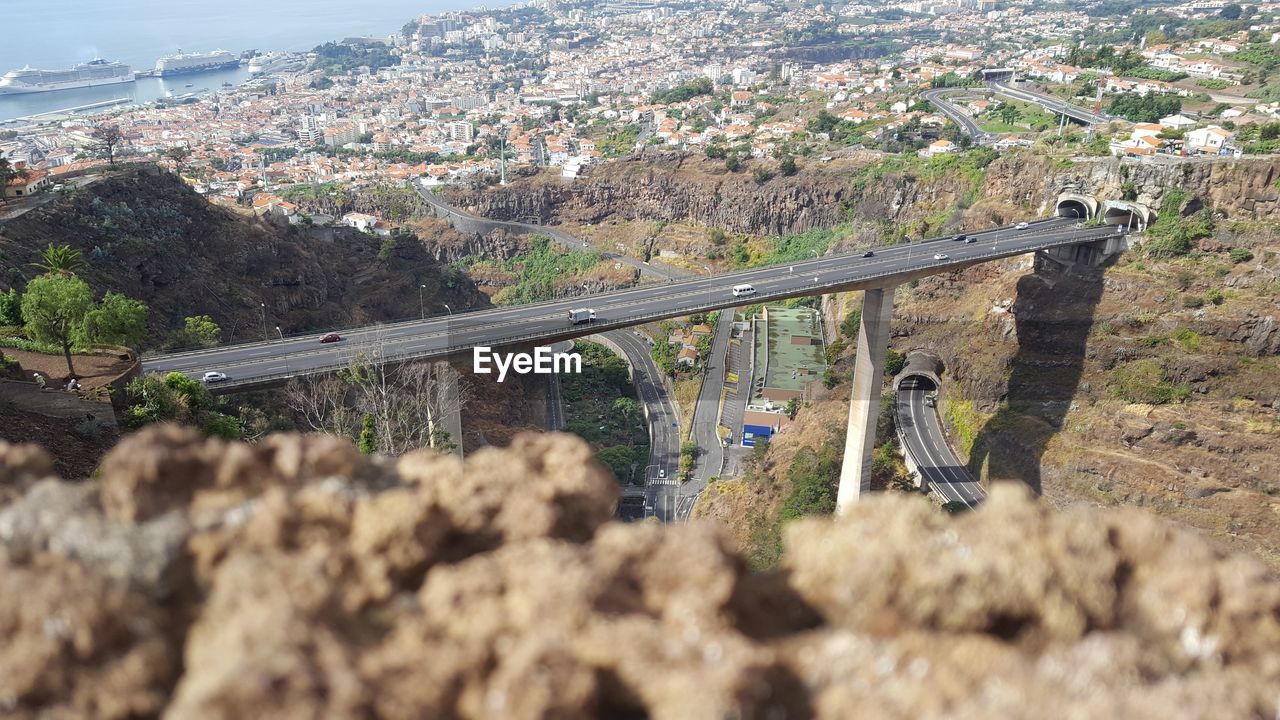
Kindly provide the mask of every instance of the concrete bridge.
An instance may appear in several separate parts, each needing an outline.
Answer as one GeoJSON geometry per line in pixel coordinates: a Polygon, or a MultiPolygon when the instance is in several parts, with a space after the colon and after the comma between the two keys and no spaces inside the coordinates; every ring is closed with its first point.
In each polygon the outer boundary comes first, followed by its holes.
{"type": "Polygon", "coordinates": [[[453,359],[466,362],[475,347],[525,348],[665,319],[750,304],[864,289],[865,294],[837,509],[845,508],[869,488],[871,461],[895,287],[920,278],[1035,251],[1072,252],[1069,247],[1086,246],[1090,254],[1123,247],[1124,230],[1078,223],[1076,218],[1047,218],[1023,224],[969,233],[967,243],[948,237],[835,254],[789,264],[743,270],[712,277],[681,278],[585,297],[475,311],[387,325],[344,330],[345,343],[319,344],[319,335],[144,358],[145,372],[179,372],[198,378],[211,369],[227,374],[227,379],[211,388],[223,393],[281,384],[296,376],[334,372],[348,366],[357,347],[376,341],[388,362],[453,359]],[[569,310],[586,306],[597,310],[597,321],[577,326],[565,319],[569,310]],[[733,290],[746,285],[752,289],[747,296],[733,290]]]}

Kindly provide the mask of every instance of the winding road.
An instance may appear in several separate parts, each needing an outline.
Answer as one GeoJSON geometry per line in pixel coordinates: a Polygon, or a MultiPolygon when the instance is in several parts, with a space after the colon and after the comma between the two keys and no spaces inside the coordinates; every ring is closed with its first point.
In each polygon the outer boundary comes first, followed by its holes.
{"type": "Polygon", "coordinates": [[[906,450],[915,462],[923,480],[923,487],[936,493],[945,502],[959,502],[970,508],[975,507],[985,498],[985,492],[955,455],[947,441],[935,408],[925,402],[926,396],[933,391],[932,383],[924,384],[916,377],[903,379],[896,396],[895,412],[900,434],[906,450]]]}

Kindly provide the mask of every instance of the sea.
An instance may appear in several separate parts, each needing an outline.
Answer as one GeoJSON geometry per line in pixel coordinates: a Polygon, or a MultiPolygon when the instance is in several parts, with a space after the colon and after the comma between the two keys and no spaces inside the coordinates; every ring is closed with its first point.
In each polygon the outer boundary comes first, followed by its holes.
{"type": "MultiPolygon", "coordinates": [[[[158,58],[180,52],[206,52],[220,48],[237,55],[246,50],[308,50],[325,42],[356,36],[392,34],[417,15],[478,7],[475,0],[375,0],[366,3],[343,0],[81,0],[70,2],[27,2],[0,0],[0,74],[19,68],[62,69],[97,58],[122,61],[139,70],[150,70],[158,58]]],[[[0,123],[22,117],[115,101],[144,102],[167,96],[221,89],[224,83],[240,84],[249,78],[243,67],[165,78],[140,78],[136,83],[44,93],[0,96],[0,123]]],[[[511,1],[488,2],[487,7],[510,5],[511,1]]]]}

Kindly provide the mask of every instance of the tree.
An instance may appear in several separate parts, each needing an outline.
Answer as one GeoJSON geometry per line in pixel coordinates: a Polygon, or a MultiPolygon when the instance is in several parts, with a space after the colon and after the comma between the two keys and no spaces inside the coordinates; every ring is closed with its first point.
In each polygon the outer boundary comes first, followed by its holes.
{"type": "Polygon", "coordinates": [[[167,150],[165,154],[169,159],[173,161],[178,175],[182,174],[186,161],[191,155],[190,147],[184,146],[176,146],[167,150]]]}
{"type": "Polygon", "coordinates": [[[188,317],[184,318],[184,327],[173,332],[166,343],[170,349],[178,349],[207,348],[217,346],[220,341],[220,327],[207,315],[188,317]]]}
{"type": "Polygon", "coordinates": [[[1238,20],[1242,17],[1243,11],[1242,7],[1236,3],[1229,3],[1222,8],[1219,14],[1223,19],[1230,20],[1238,20]]]}
{"type": "Polygon", "coordinates": [[[75,375],[71,352],[73,341],[86,314],[92,306],[92,292],[86,283],[73,275],[48,274],[32,279],[22,297],[22,315],[25,321],[25,331],[29,336],[38,341],[56,344],[62,349],[71,376],[75,375]]]}
{"type": "Polygon", "coordinates": [[[49,244],[41,254],[41,262],[30,264],[48,274],[74,275],[86,267],[82,252],[74,249],[68,245],[57,245],[49,244]]]}
{"type": "Polygon", "coordinates": [[[114,292],[107,292],[101,302],[95,307],[85,314],[82,326],[77,334],[80,341],[85,344],[110,344],[134,347],[143,340],[146,334],[146,326],[147,306],[142,302],[114,292]]]}
{"type": "Polygon", "coordinates": [[[0,294],[0,326],[18,326],[22,325],[21,305],[21,296],[14,287],[8,291],[0,294]]]}
{"type": "Polygon", "coordinates": [[[885,368],[885,374],[889,376],[895,376],[902,371],[906,363],[906,359],[904,355],[890,348],[886,351],[885,368]]]}
{"type": "Polygon", "coordinates": [[[997,115],[1003,124],[1012,125],[1020,118],[1021,114],[1017,107],[1006,103],[1001,106],[997,111],[997,115]]]}
{"type": "Polygon", "coordinates": [[[796,174],[797,170],[797,165],[793,157],[789,155],[783,157],[779,164],[779,172],[784,176],[792,176],[796,174]]]}
{"type": "Polygon", "coordinates": [[[355,350],[355,356],[348,367],[333,377],[293,381],[286,389],[286,402],[312,429],[350,437],[354,434],[363,449],[367,443],[371,451],[396,456],[418,448],[448,449],[454,446],[444,426],[446,417],[461,410],[467,399],[466,388],[458,374],[446,363],[392,363],[384,356],[383,342],[377,339],[355,350]]]}
{"type": "Polygon", "coordinates": [[[104,125],[94,130],[91,135],[96,142],[94,147],[99,154],[106,157],[108,164],[114,164],[116,150],[124,140],[124,136],[117,125],[104,125]]]}

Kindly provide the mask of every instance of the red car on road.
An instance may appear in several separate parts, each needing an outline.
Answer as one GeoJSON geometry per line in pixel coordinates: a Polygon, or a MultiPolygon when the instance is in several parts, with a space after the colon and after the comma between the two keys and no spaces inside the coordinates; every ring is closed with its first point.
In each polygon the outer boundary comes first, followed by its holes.
{"type": "Polygon", "coordinates": [[[337,333],[331,332],[321,337],[319,341],[321,343],[332,343],[341,341],[343,338],[337,333]]]}

